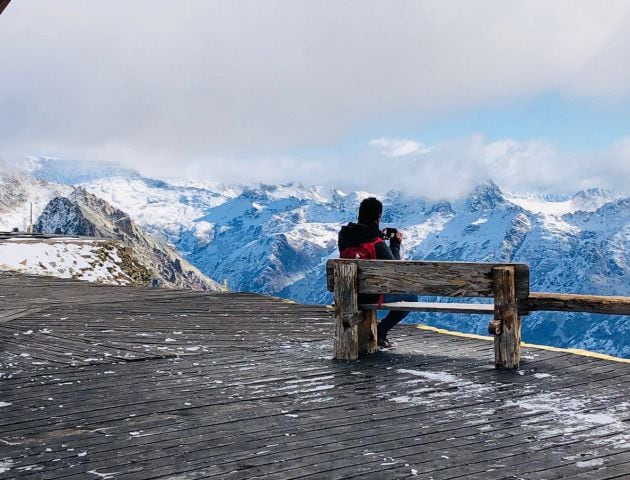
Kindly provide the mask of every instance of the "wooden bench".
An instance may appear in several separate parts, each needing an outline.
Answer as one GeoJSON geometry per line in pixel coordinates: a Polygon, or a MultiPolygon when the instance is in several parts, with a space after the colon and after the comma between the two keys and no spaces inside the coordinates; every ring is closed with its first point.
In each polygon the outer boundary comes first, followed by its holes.
{"type": "Polygon", "coordinates": [[[371,353],[377,351],[377,330],[376,309],[382,309],[426,312],[441,312],[485,314],[494,316],[489,328],[494,335],[495,364],[497,368],[517,368],[520,360],[521,316],[528,313],[526,301],[529,296],[529,268],[526,264],[506,263],[482,263],[336,259],[327,261],[327,287],[334,295],[336,323],[335,342],[335,358],[349,360],[358,358],[359,353],[371,353]],[[404,302],[376,304],[358,304],[358,294],[385,294],[389,293],[407,293],[425,296],[493,298],[495,304],[481,303],[438,303],[404,302]]]}

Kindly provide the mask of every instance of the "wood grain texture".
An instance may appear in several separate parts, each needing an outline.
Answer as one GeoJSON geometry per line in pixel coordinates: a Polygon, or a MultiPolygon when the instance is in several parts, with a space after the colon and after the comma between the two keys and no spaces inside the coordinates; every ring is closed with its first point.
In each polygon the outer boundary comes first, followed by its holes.
{"type": "Polygon", "coordinates": [[[361,314],[362,319],[358,325],[358,353],[373,353],[377,351],[377,316],[375,310],[363,310],[361,314]]]}
{"type": "Polygon", "coordinates": [[[486,263],[407,261],[330,259],[327,263],[327,289],[334,292],[334,268],[335,264],[355,263],[358,267],[358,281],[359,293],[410,293],[429,296],[470,297],[493,297],[492,278],[492,269],[496,266],[513,266],[515,273],[516,298],[526,298],[529,294],[529,267],[524,264],[506,264],[486,263]]]}
{"type": "Polygon", "coordinates": [[[338,360],[355,360],[358,358],[359,348],[359,342],[358,325],[346,326],[341,317],[337,316],[335,319],[335,335],[334,358],[338,360]]]}
{"type": "Polygon", "coordinates": [[[626,478],[630,461],[630,446],[627,441],[627,394],[630,383],[630,364],[524,347],[520,372],[489,368],[493,342],[446,335],[401,324],[392,331],[399,348],[364,356],[359,364],[332,360],[334,321],[332,312],[320,305],[301,305],[262,295],[239,293],[219,294],[113,287],[57,279],[0,274],[0,310],[38,308],[0,324],[0,478],[9,480],[87,480],[106,477],[118,480],[197,479],[414,479],[581,479],[626,478]]]}
{"type": "Polygon", "coordinates": [[[357,266],[353,264],[345,263],[335,265],[334,278],[335,276],[334,303],[337,317],[341,318],[345,326],[352,326],[358,324],[360,320],[358,305],[357,276],[357,266]]]}
{"type": "Polygon", "coordinates": [[[494,338],[495,364],[496,368],[504,368],[509,369],[518,368],[520,360],[521,322],[518,314],[514,280],[514,267],[496,267],[493,269],[494,289],[494,310],[495,320],[500,320],[500,328],[494,338]]]}
{"type": "Polygon", "coordinates": [[[630,297],[612,296],[602,296],[586,295],[532,292],[524,302],[527,308],[531,311],[556,311],[577,312],[596,313],[618,315],[630,315],[630,297]]]}
{"type": "Polygon", "coordinates": [[[357,265],[350,263],[339,263],[334,266],[334,279],[335,283],[334,294],[336,326],[335,337],[335,358],[343,360],[354,360],[358,358],[358,323],[362,320],[362,315],[358,308],[357,279],[357,265]]]}

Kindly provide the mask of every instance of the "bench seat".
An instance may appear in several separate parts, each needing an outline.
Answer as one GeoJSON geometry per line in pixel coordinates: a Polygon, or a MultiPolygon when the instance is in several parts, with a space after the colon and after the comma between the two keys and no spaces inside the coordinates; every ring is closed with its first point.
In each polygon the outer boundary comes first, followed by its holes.
{"type": "Polygon", "coordinates": [[[494,304],[490,303],[480,304],[482,303],[452,303],[430,302],[393,302],[391,303],[383,303],[379,306],[378,304],[362,304],[358,307],[363,310],[390,310],[416,312],[447,312],[473,314],[481,314],[494,315],[494,304]]]}

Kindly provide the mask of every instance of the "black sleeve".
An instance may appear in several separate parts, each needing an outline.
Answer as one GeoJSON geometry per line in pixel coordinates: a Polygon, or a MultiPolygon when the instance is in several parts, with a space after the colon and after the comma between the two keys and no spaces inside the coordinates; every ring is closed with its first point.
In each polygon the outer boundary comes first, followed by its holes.
{"type": "Polygon", "coordinates": [[[396,238],[392,238],[389,242],[389,246],[391,251],[393,255],[396,260],[400,260],[401,259],[400,252],[401,242],[396,238]]]}
{"type": "Polygon", "coordinates": [[[399,250],[400,244],[394,246],[394,252],[384,241],[376,244],[375,247],[376,258],[386,260],[400,260],[400,255],[399,250]]]}

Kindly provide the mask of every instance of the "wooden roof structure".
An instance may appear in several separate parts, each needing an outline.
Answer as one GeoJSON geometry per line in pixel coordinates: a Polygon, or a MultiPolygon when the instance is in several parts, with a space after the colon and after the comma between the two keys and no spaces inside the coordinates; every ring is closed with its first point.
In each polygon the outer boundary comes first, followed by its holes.
{"type": "Polygon", "coordinates": [[[10,2],[10,0],[0,0],[0,16],[4,10],[8,5],[10,2]]]}
{"type": "Polygon", "coordinates": [[[630,473],[630,404],[626,398],[630,383],[630,364],[556,350],[523,347],[520,371],[496,370],[490,361],[493,343],[401,325],[391,332],[400,345],[397,350],[372,354],[355,363],[332,360],[333,313],[323,306],[298,305],[276,298],[244,293],[205,293],[103,286],[59,279],[0,273],[0,479],[134,479],[369,478],[598,479],[627,478],[630,473]]]}

